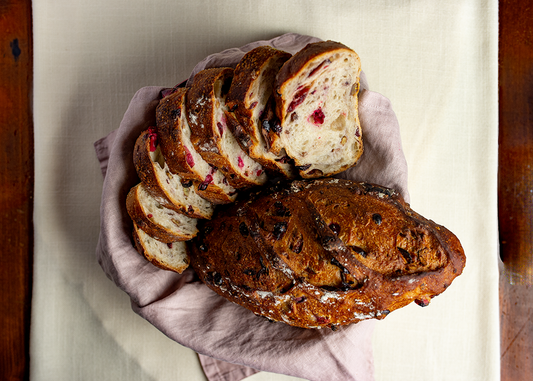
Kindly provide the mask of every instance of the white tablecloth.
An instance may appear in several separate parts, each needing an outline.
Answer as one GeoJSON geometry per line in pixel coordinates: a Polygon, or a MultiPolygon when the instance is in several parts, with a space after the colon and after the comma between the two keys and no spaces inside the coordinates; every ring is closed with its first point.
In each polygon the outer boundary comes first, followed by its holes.
{"type": "MultiPolygon", "coordinates": [[[[130,99],[139,88],[149,85],[172,86],[186,79],[196,63],[211,53],[292,32],[340,41],[358,52],[371,89],[389,97],[398,117],[409,170],[409,189],[413,209],[447,227],[460,238],[468,258],[465,272],[424,310],[415,305],[396,311],[377,324],[373,340],[376,380],[499,380],[498,259],[496,186],[497,174],[497,1],[472,0],[438,1],[231,1],[191,1],[97,0],[89,2],[36,0],[33,4],[34,18],[35,214],[35,252],[30,355],[31,380],[205,380],[196,354],[165,337],[156,329],[132,312],[128,297],[107,278],[95,260],[102,178],[92,143],[118,127],[130,99]]],[[[286,380],[295,378],[260,372],[249,380],[286,380]]]]}

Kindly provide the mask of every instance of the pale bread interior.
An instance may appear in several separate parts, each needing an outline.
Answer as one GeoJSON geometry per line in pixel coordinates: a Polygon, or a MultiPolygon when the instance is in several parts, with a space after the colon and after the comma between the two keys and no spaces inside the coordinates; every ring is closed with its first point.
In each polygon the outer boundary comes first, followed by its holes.
{"type": "Polygon", "coordinates": [[[197,220],[176,212],[161,205],[161,203],[147,191],[142,184],[139,184],[137,191],[137,198],[144,214],[154,223],[175,234],[185,236],[194,236],[198,231],[196,226],[197,220]]]}
{"type": "Polygon", "coordinates": [[[155,152],[150,152],[150,156],[156,176],[161,187],[164,191],[168,199],[174,204],[178,206],[183,206],[187,209],[191,207],[198,211],[203,216],[206,218],[211,218],[214,209],[212,204],[208,201],[202,198],[195,192],[194,187],[185,187],[182,185],[180,176],[171,173],[166,163],[159,146],[157,146],[155,152]]]}
{"type": "Polygon", "coordinates": [[[181,273],[189,266],[189,258],[186,243],[182,241],[179,241],[171,243],[164,243],[153,238],[134,224],[134,228],[144,250],[144,255],[151,261],[155,260],[159,264],[171,270],[181,273]]]}

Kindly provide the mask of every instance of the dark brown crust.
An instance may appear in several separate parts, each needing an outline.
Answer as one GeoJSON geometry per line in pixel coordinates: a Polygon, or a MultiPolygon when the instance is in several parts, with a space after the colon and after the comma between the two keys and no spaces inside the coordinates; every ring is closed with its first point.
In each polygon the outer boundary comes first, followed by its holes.
{"type": "Polygon", "coordinates": [[[218,144],[218,139],[216,131],[217,127],[215,117],[216,104],[215,84],[218,82],[224,82],[231,81],[233,74],[233,68],[212,68],[200,71],[194,78],[194,82],[187,93],[186,100],[186,112],[189,125],[191,129],[191,141],[197,152],[202,156],[205,161],[219,169],[225,176],[231,186],[237,189],[255,186],[237,172],[233,170],[231,165],[221,153],[218,144]]]}
{"type": "MultiPolygon", "coordinates": [[[[232,84],[226,100],[228,107],[233,113],[236,122],[229,125],[242,148],[249,155],[262,165],[265,169],[271,172],[275,175],[281,174],[288,178],[294,178],[293,174],[281,169],[277,164],[261,156],[254,154],[252,147],[259,143],[255,136],[259,135],[263,135],[263,129],[261,125],[256,126],[252,121],[253,111],[253,107],[249,103],[247,97],[251,87],[257,79],[263,69],[267,66],[272,70],[272,83],[278,71],[287,60],[291,58],[292,54],[267,46],[261,46],[245,54],[235,69],[232,84]]],[[[266,93],[261,96],[270,97],[271,93],[266,93]]]]}
{"type": "Polygon", "coordinates": [[[164,229],[151,221],[144,213],[137,196],[137,191],[140,184],[138,184],[130,189],[126,201],[127,212],[134,223],[141,229],[153,238],[165,243],[170,243],[178,241],[186,241],[192,239],[193,235],[178,235],[168,231],[169,230],[164,229]]]}
{"type": "Polygon", "coordinates": [[[156,124],[159,136],[159,143],[168,166],[171,172],[179,174],[184,180],[202,180],[192,169],[186,161],[187,150],[180,137],[181,123],[181,118],[185,117],[182,113],[182,103],[184,102],[187,88],[178,88],[175,92],[162,99],[159,104],[156,110],[156,124]]]}
{"type": "MultiPolygon", "coordinates": [[[[291,56],[291,54],[268,46],[262,46],[252,50],[246,54],[235,68],[233,82],[227,97],[226,102],[230,110],[234,112],[238,121],[242,124],[243,128],[250,136],[254,136],[255,132],[251,122],[253,110],[248,107],[246,98],[250,88],[266,64],[271,65],[276,73],[281,67],[291,56]]],[[[264,95],[268,97],[269,93],[264,95]]]]}
{"type": "Polygon", "coordinates": [[[137,229],[139,229],[134,223],[134,228],[132,234],[134,245],[137,252],[147,260],[155,266],[161,269],[175,272],[182,273],[189,266],[187,265],[181,266],[180,268],[170,267],[161,262],[160,260],[145,249],[140,238],[137,229]]]}
{"type": "Polygon", "coordinates": [[[175,92],[162,99],[156,111],[156,119],[158,136],[158,140],[163,154],[171,172],[179,174],[184,181],[194,181],[196,193],[201,197],[215,204],[223,204],[233,202],[235,197],[231,195],[226,194],[225,191],[211,182],[205,190],[198,186],[205,180],[199,175],[198,175],[188,163],[186,158],[188,153],[186,147],[180,137],[181,119],[186,117],[183,113],[182,105],[185,100],[187,88],[178,88],[175,92]]]}
{"type": "MultiPolygon", "coordinates": [[[[158,134],[156,132],[149,130],[145,130],[138,138],[135,145],[133,159],[137,173],[146,190],[153,196],[162,200],[161,205],[192,218],[209,218],[199,211],[198,208],[193,205],[174,204],[166,195],[159,185],[150,155],[150,151],[152,143],[151,142],[152,137],[157,138],[158,134]]],[[[175,177],[180,175],[174,174],[175,177]]]]}
{"type": "Polygon", "coordinates": [[[375,185],[336,179],[294,181],[291,186],[280,186],[258,192],[240,200],[234,205],[218,209],[213,220],[204,222],[198,237],[189,244],[191,264],[205,284],[221,295],[261,316],[305,328],[327,327],[349,324],[370,318],[382,319],[391,312],[414,301],[421,305],[427,305],[430,299],[443,292],[462,271],[465,264],[465,256],[459,240],[451,232],[414,212],[395,191],[375,185]],[[352,243],[360,236],[365,237],[362,242],[369,246],[366,253],[352,243]],[[400,235],[416,232],[408,247],[400,235]],[[399,245],[409,249],[402,252],[399,245]]]}

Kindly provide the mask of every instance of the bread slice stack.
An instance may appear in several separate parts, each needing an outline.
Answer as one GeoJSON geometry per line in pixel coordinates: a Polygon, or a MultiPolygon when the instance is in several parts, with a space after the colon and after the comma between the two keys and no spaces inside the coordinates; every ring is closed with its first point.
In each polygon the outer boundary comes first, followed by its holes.
{"type": "Polygon", "coordinates": [[[294,55],[268,46],[261,46],[245,54],[235,68],[226,67],[205,69],[197,73],[189,86],[176,88],[161,99],[156,111],[156,125],[143,132],[139,137],[134,149],[134,163],[141,182],[131,189],[127,199],[127,210],[134,223],[134,235],[137,251],[159,267],[182,273],[188,262],[185,241],[193,239],[197,233],[197,221],[210,219],[217,205],[233,203],[241,191],[267,184],[270,179],[284,179],[328,177],[354,166],[363,152],[361,128],[357,109],[360,68],[359,56],[352,50],[337,42],[327,41],[310,44],[294,55]],[[179,257],[183,259],[180,266],[170,264],[166,257],[179,257]]]}

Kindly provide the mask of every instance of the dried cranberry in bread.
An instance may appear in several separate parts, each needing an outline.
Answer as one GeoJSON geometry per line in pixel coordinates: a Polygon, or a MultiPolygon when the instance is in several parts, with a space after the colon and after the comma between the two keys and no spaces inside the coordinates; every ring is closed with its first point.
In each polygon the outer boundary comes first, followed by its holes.
{"type": "Polygon", "coordinates": [[[443,292],[462,271],[465,264],[465,256],[459,240],[449,230],[415,213],[396,191],[372,184],[329,178],[314,180],[304,180],[262,189],[238,200],[235,204],[218,207],[212,220],[202,222],[199,235],[189,243],[191,265],[206,285],[221,295],[261,316],[295,326],[307,328],[334,327],[373,318],[382,319],[391,312],[414,301],[424,307],[431,299],[443,292]]]}
{"type": "Polygon", "coordinates": [[[193,83],[186,94],[186,112],[191,131],[191,142],[198,153],[211,165],[222,171],[231,186],[238,189],[250,187],[264,184],[267,179],[266,173],[261,165],[252,159],[242,150],[235,137],[227,127],[227,107],[225,103],[225,98],[229,89],[233,75],[233,68],[214,68],[203,70],[196,74],[193,83]]]}
{"type": "Polygon", "coordinates": [[[172,174],[168,167],[157,142],[158,135],[155,128],[151,127],[143,132],[138,138],[135,145],[133,158],[134,164],[138,174],[146,190],[154,196],[160,199],[163,206],[169,208],[193,218],[211,218],[214,208],[213,204],[201,197],[197,194],[194,187],[183,186],[180,176],[176,174],[172,174]]]}
{"type": "Polygon", "coordinates": [[[136,250],[150,262],[157,267],[166,270],[182,273],[189,265],[189,258],[187,250],[187,246],[184,241],[180,241],[169,243],[164,243],[154,239],[134,224],[133,237],[136,250]]]}
{"type": "Polygon", "coordinates": [[[295,168],[283,149],[278,156],[271,152],[263,135],[263,123],[267,124],[273,121],[264,118],[268,115],[275,77],[283,64],[290,58],[292,54],[267,46],[260,46],[245,54],[234,70],[234,76],[226,99],[226,103],[229,109],[235,116],[238,123],[229,125],[241,146],[253,159],[257,161],[266,169],[281,174],[287,178],[295,178],[295,168]]]}
{"type": "Polygon", "coordinates": [[[185,180],[184,184],[191,186],[193,180],[196,192],[203,198],[215,204],[234,202],[238,192],[229,184],[224,176],[220,171],[208,164],[194,148],[190,140],[191,131],[186,118],[185,103],[186,88],[177,88],[175,91],[161,100],[156,110],[156,124],[158,132],[158,140],[163,154],[171,172],[178,174],[185,180]]]}
{"type": "Polygon", "coordinates": [[[170,243],[178,241],[184,241],[192,239],[198,232],[197,226],[197,220],[186,216],[171,209],[164,207],[161,200],[152,196],[144,187],[142,182],[132,188],[127,195],[126,204],[127,210],[130,217],[137,226],[152,237],[164,243],[170,243]]]}
{"type": "Polygon", "coordinates": [[[330,41],[309,44],[285,63],[278,73],[275,85],[276,112],[282,127],[270,131],[271,150],[277,154],[283,147],[295,162],[303,178],[313,178],[332,175],[347,169],[355,164],[363,152],[363,145],[358,114],[358,101],[359,79],[361,67],[358,55],[351,49],[342,44],[330,41]]]}

